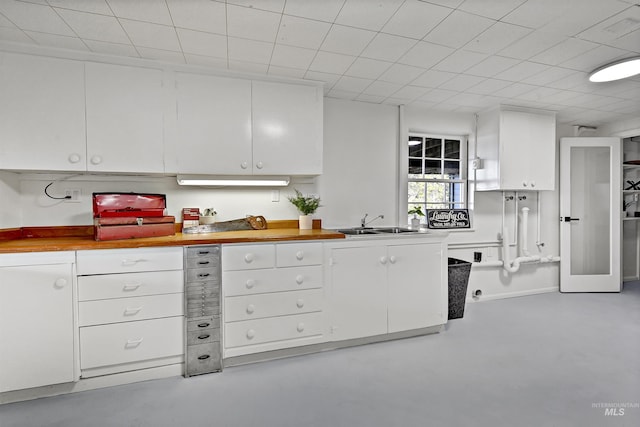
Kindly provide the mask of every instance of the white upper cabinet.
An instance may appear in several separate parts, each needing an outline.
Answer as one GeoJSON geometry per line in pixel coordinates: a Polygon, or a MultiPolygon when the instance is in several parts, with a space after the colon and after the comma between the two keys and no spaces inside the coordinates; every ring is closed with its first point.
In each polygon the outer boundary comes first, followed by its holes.
{"type": "Polygon", "coordinates": [[[251,119],[251,80],[245,80],[184,73],[176,73],[176,110],[177,118],[175,134],[170,140],[167,151],[167,171],[197,174],[252,174],[251,119]]]}
{"type": "Polygon", "coordinates": [[[555,190],[556,143],[555,130],[555,114],[546,112],[513,111],[504,109],[491,111],[479,115],[477,133],[477,155],[484,163],[483,168],[476,170],[476,191],[496,190],[514,191],[531,190],[555,190]]]}
{"type": "Polygon", "coordinates": [[[253,151],[253,173],[268,175],[280,174],[303,175],[317,175],[322,173],[323,138],[323,94],[320,87],[255,81],[252,86],[253,151]]]}
{"type": "Polygon", "coordinates": [[[164,164],[163,120],[165,105],[162,91],[163,75],[161,70],[145,68],[86,62],[86,112],[87,134],[87,171],[113,172],[164,173],[164,164]]]}
{"type": "Polygon", "coordinates": [[[0,91],[2,98],[0,105],[0,169],[84,171],[86,167],[85,132],[85,116],[84,67],[83,62],[0,52],[0,91]]]}

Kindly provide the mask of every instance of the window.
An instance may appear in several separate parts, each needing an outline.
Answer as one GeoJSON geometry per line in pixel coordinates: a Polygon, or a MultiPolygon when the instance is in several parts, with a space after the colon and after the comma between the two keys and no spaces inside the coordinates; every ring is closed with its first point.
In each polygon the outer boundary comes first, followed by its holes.
{"type": "MultiPolygon", "coordinates": [[[[408,140],[408,210],[418,206],[426,213],[425,209],[440,209],[467,208],[468,203],[467,166],[467,138],[460,136],[442,136],[410,133],[408,140]]],[[[409,215],[409,219],[413,216],[409,215]]]]}

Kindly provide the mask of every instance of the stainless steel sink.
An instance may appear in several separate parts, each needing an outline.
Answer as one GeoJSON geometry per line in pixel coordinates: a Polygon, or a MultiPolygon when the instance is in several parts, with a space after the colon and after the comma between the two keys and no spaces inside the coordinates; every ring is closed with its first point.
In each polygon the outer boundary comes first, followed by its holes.
{"type": "Polygon", "coordinates": [[[401,234],[402,233],[415,233],[420,232],[417,230],[400,227],[387,227],[383,228],[375,228],[374,230],[379,233],[401,234]]]}
{"type": "Polygon", "coordinates": [[[348,235],[364,235],[379,234],[371,228],[351,228],[349,229],[342,229],[336,230],[339,232],[348,235]]]}
{"type": "Polygon", "coordinates": [[[417,233],[420,231],[412,229],[400,227],[382,227],[378,228],[358,227],[343,229],[336,230],[339,232],[348,235],[370,235],[393,234],[417,233]]]}

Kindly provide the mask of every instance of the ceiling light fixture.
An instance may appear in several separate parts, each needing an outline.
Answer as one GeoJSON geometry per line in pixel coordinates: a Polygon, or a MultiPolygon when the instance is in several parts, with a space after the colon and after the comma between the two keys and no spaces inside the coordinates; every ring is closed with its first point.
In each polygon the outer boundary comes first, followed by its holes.
{"type": "Polygon", "coordinates": [[[640,74],[640,57],[634,57],[611,63],[597,69],[590,74],[589,79],[592,82],[606,82],[618,80],[640,74]]]}
{"type": "Polygon", "coordinates": [[[177,182],[179,185],[200,186],[232,186],[239,187],[243,186],[248,187],[263,186],[261,187],[287,186],[290,182],[290,177],[286,176],[219,176],[197,175],[177,175],[177,182]]]}

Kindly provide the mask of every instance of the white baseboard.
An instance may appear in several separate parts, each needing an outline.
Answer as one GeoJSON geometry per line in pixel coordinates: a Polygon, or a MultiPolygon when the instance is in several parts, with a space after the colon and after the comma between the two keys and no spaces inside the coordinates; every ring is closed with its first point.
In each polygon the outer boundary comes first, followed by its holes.
{"type": "Polygon", "coordinates": [[[552,287],[540,288],[536,289],[514,292],[510,292],[485,296],[483,295],[478,298],[470,297],[472,298],[467,298],[466,302],[471,303],[502,299],[518,297],[527,296],[545,293],[559,292],[559,287],[554,286],[552,287]]]}

